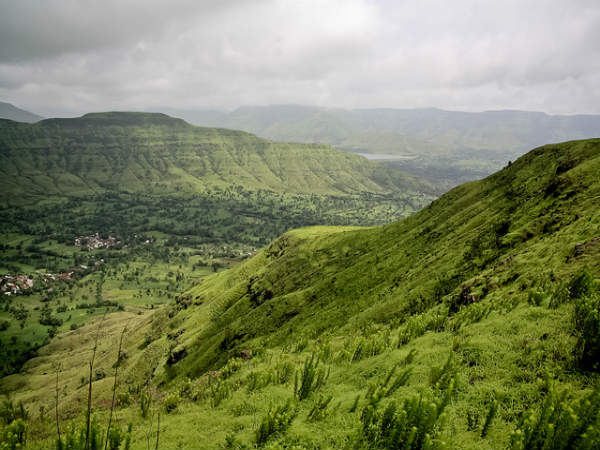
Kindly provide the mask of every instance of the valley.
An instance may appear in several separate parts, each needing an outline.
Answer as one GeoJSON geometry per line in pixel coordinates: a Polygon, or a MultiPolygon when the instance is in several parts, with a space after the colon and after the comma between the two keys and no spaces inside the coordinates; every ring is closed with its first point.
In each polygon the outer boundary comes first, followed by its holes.
{"type": "MultiPolygon", "coordinates": [[[[129,440],[132,448],[188,448],[542,448],[550,439],[585,448],[598,442],[598,415],[584,411],[600,407],[597,370],[597,308],[599,296],[600,236],[599,138],[538,147],[486,179],[461,185],[405,219],[378,226],[358,227],[348,222],[333,226],[304,227],[286,232],[266,245],[251,239],[240,240],[228,255],[205,238],[187,243],[165,233],[147,230],[133,238],[92,237],[91,244],[111,242],[110,248],[93,248],[43,241],[36,244],[40,251],[27,250],[31,261],[37,253],[63,271],[74,262],[95,268],[45,302],[31,292],[32,318],[46,314],[44,304],[68,309],[48,314],[59,319],[70,313],[74,329],[57,326],[56,333],[19,371],[0,380],[1,389],[12,394],[2,413],[18,418],[20,401],[27,410],[28,446],[51,449],[56,443],[56,422],[49,412],[58,405],[63,439],[78,442],[85,430],[87,386],[93,386],[93,414],[98,434],[109,417],[112,392],[118,394],[114,415],[122,441],[129,440]],[[85,296],[92,301],[117,301],[117,305],[96,304],[84,321],[76,302],[85,296]],[[88,366],[96,341],[98,345],[92,383],[88,366]],[[97,267],[87,259],[94,257],[105,262],[97,267]],[[113,390],[117,366],[119,382],[113,390]]],[[[29,246],[21,234],[7,234],[5,255],[29,246]]],[[[30,333],[42,337],[44,328],[37,324],[30,333]]],[[[58,215],[70,225],[66,208],[58,215]]]]}
{"type": "Polygon", "coordinates": [[[431,201],[438,193],[429,183],[325,146],[270,142],[239,131],[195,127],[167,115],[140,113],[96,113],[73,119],[50,119],[32,124],[0,120],[0,184],[3,194],[0,204],[0,272],[9,284],[14,277],[25,277],[34,285],[19,291],[3,292],[0,320],[3,325],[1,376],[13,373],[58,333],[70,331],[107,311],[150,309],[166,303],[208,274],[230,266],[250,256],[273,239],[291,229],[309,225],[380,225],[408,215],[431,201]]]}

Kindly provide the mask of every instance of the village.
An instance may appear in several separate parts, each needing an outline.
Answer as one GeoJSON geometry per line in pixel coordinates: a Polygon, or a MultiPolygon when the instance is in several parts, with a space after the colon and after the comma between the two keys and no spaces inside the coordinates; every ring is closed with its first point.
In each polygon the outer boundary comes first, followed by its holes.
{"type": "Polygon", "coordinates": [[[98,232],[94,234],[87,236],[80,236],[75,239],[74,245],[80,247],[87,247],[89,250],[103,248],[110,248],[121,243],[115,236],[109,236],[105,239],[102,238],[98,232]]]}
{"type": "Polygon", "coordinates": [[[0,280],[0,290],[7,296],[20,294],[24,291],[32,288],[34,284],[34,280],[28,276],[22,275],[13,276],[8,274],[2,276],[0,280]]]}
{"type": "MultiPolygon", "coordinates": [[[[35,270],[35,276],[21,275],[14,275],[8,274],[0,275],[0,291],[7,296],[24,294],[33,288],[36,282],[42,282],[45,284],[59,280],[70,281],[75,273],[90,270],[89,266],[82,264],[60,273],[54,273],[44,272],[40,270],[35,270]]],[[[102,265],[105,261],[102,258],[94,263],[95,267],[102,265]]]]}

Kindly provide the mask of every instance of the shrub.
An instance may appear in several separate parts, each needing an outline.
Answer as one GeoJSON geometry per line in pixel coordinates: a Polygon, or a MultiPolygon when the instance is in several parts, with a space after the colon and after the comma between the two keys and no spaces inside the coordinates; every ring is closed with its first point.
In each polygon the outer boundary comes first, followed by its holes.
{"type": "Polygon", "coordinates": [[[0,423],[7,425],[19,419],[26,421],[28,419],[29,415],[28,411],[26,410],[22,401],[20,401],[16,406],[11,399],[5,399],[0,407],[0,423]]]}
{"type": "Polygon", "coordinates": [[[273,410],[269,410],[263,419],[255,434],[256,445],[259,447],[263,446],[267,442],[269,438],[277,434],[284,433],[297,415],[297,409],[292,407],[292,402],[288,401],[287,403],[273,410]]]}
{"type": "Polygon", "coordinates": [[[382,332],[366,338],[362,338],[358,341],[351,358],[351,362],[356,362],[362,359],[372,357],[380,354],[390,347],[391,341],[389,332],[382,332]]]}
{"type": "Polygon", "coordinates": [[[325,384],[329,376],[329,368],[326,373],[323,368],[319,368],[319,360],[317,356],[316,360],[314,352],[311,357],[306,359],[303,369],[299,377],[297,371],[295,376],[294,395],[301,401],[309,397],[312,392],[317,390],[325,384]]]}
{"type": "Polygon", "coordinates": [[[319,398],[314,404],[312,408],[307,416],[307,421],[318,421],[323,420],[327,411],[327,408],[331,401],[334,396],[330,396],[325,398],[323,396],[319,396],[319,398]]]}
{"type": "Polygon", "coordinates": [[[125,407],[130,405],[131,403],[131,397],[129,393],[127,392],[122,392],[117,395],[117,405],[121,407],[125,407]]]}
{"type": "Polygon", "coordinates": [[[456,373],[456,369],[455,365],[453,361],[453,354],[451,353],[443,366],[439,367],[431,367],[430,372],[430,380],[431,386],[437,389],[445,390],[449,386],[452,381],[453,384],[456,373]]]}
{"type": "Polygon", "coordinates": [[[25,422],[23,419],[19,418],[10,423],[2,432],[0,435],[0,450],[18,449],[23,448],[26,442],[26,437],[27,427],[25,422]]]}
{"type": "Polygon", "coordinates": [[[151,403],[151,398],[149,394],[145,391],[140,392],[139,400],[141,417],[145,419],[147,418],[151,403]]]}
{"type": "Polygon", "coordinates": [[[408,368],[399,373],[395,378],[393,382],[391,382],[397,368],[396,364],[388,373],[383,383],[371,385],[368,390],[366,396],[369,403],[378,403],[383,397],[388,397],[392,394],[399,388],[407,384],[413,369],[408,368]]]}
{"type": "Polygon", "coordinates": [[[231,388],[228,382],[223,380],[218,380],[211,384],[209,390],[210,400],[210,404],[212,408],[218,407],[222,401],[230,397],[231,393],[231,388]]]}
{"type": "Polygon", "coordinates": [[[600,295],[596,294],[592,294],[575,300],[575,306],[573,316],[573,322],[574,328],[578,334],[577,351],[576,358],[578,365],[581,369],[597,371],[600,370],[600,295]]]}
{"type": "Polygon", "coordinates": [[[529,291],[528,299],[528,303],[531,305],[536,306],[540,306],[547,296],[546,295],[543,291],[533,289],[529,291]]]}
{"type": "Polygon", "coordinates": [[[583,269],[576,273],[573,277],[568,286],[570,298],[575,299],[581,298],[585,296],[591,295],[595,290],[595,286],[594,279],[592,275],[587,268],[583,268],[583,269]]]}
{"type": "Polygon", "coordinates": [[[398,337],[398,348],[408,343],[413,339],[421,336],[428,331],[438,331],[444,328],[445,325],[448,318],[448,309],[443,307],[438,309],[428,311],[425,313],[410,316],[404,324],[400,327],[398,337]]]}
{"type": "Polygon", "coordinates": [[[132,425],[128,424],[127,431],[122,430],[120,426],[111,426],[108,435],[108,450],[118,450],[121,446],[121,444],[124,444],[123,449],[125,450],[129,450],[130,446],[131,439],[132,425]]]}
{"type": "Polygon", "coordinates": [[[248,392],[257,391],[265,387],[270,383],[271,379],[270,374],[257,371],[251,371],[248,375],[245,381],[248,392]]]}
{"type": "Polygon", "coordinates": [[[540,409],[526,411],[516,431],[511,434],[510,450],[535,450],[550,449],[557,450],[598,448],[600,444],[600,384],[594,391],[582,398],[574,401],[568,399],[565,392],[557,394],[547,381],[546,387],[548,391],[540,409]]]}
{"type": "Polygon", "coordinates": [[[220,370],[222,378],[224,379],[228,378],[238,371],[242,367],[243,361],[239,358],[230,358],[227,362],[220,370]]]}
{"type": "Polygon", "coordinates": [[[442,422],[441,417],[443,411],[449,402],[454,386],[453,380],[439,399],[429,395],[423,395],[405,400],[400,408],[395,402],[390,402],[384,409],[380,405],[381,397],[372,397],[363,410],[360,419],[362,425],[358,433],[355,448],[382,449],[410,449],[415,450],[433,447],[442,422]]]}
{"type": "Polygon", "coordinates": [[[275,382],[279,384],[284,384],[288,382],[291,378],[294,371],[294,365],[290,362],[283,362],[276,365],[274,374],[275,382]]]}
{"type": "Polygon", "coordinates": [[[494,399],[490,405],[486,417],[481,433],[481,437],[484,438],[487,434],[493,420],[496,415],[498,407],[498,402],[494,397],[494,399]]]}
{"type": "Polygon", "coordinates": [[[170,413],[176,410],[179,404],[180,398],[179,392],[175,391],[174,391],[165,397],[164,404],[165,411],[166,413],[170,413]]]}

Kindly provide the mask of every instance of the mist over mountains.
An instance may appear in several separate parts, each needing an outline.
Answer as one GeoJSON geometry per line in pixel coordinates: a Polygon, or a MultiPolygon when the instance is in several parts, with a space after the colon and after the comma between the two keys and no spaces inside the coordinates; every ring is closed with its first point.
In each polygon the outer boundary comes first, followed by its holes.
{"type": "Polygon", "coordinates": [[[341,109],[294,105],[272,105],[268,106],[243,106],[231,112],[208,110],[189,111],[166,110],[171,114],[198,125],[243,129],[264,138],[276,140],[325,143],[346,151],[375,154],[404,155],[413,157],[392,163],[411,173],[434,180],[447,188],[463,182],[487,176],[523,154],[530,149],[547,143],[600,136],[600,115],[549,115],[544,113],[512,110],[477,112],[448,111],[435,108],[417,109],[341,109]]]}
{"type": "Polygon", "coordinates": [[[19,122],[24,122],[31,123],[36,122],[42,119],[42,117],[28,111],[19,108],[9,103],[4,102],[0,102],[0,119],[7,119],[19,122]]]}

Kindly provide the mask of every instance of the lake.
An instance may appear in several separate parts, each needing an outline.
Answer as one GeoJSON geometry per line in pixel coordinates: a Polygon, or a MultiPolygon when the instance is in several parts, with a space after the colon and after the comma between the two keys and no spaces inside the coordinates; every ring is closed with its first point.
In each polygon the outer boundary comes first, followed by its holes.
{"type": "Polygon", "coordinates": [[[384,154],[370,153],[356,152],[352,152],[352,153],[360,155],[370,160],[402,160],[413,159],[416,157],[412,155],[400,155],[384,154]]]}

